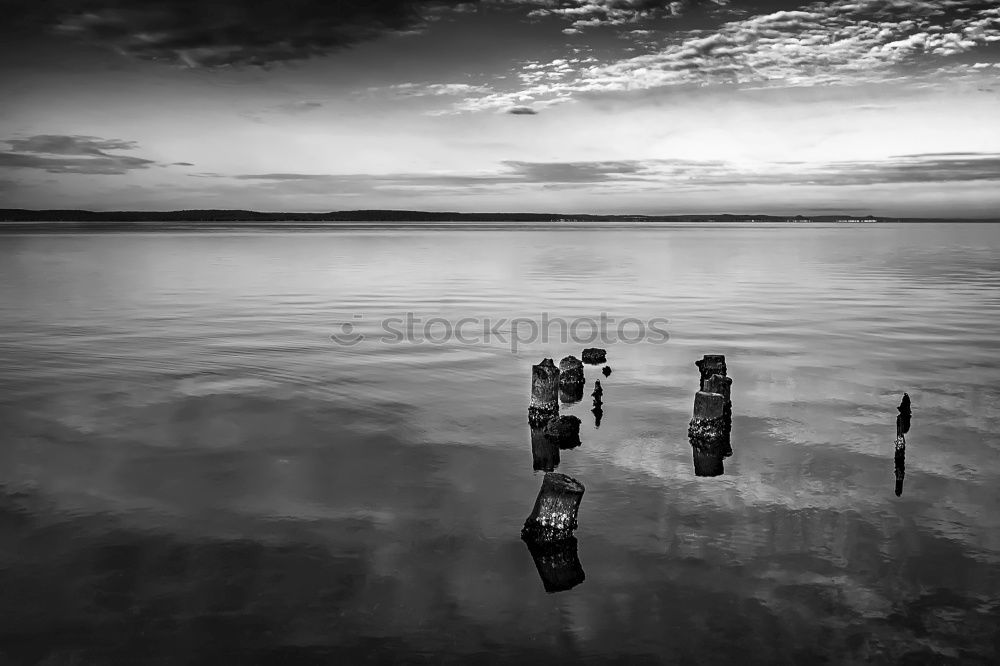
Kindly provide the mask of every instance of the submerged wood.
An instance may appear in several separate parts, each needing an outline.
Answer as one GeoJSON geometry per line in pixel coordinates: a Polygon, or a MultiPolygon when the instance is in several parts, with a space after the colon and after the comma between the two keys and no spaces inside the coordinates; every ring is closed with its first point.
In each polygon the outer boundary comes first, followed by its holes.
{"type": "Polygon", "coordinates": [[[573,536],[554,541],[526,540],[526,543],[546,592],[553,593],[568,590],[582,583],[585,579],[585,574],[579,559],[577,539],[573,536]]]}
{"type": "Polygon", "coordinates": [[[531,401],[529,407],[529,423],[543,424],[553,415],[558,414],[559,404],[559,386],[560,372],[551,358],[545,358],[542,362],[532,367],[531,401]]]}
{"type": "Polygon", "coordinates": [[[531,513],[526,520],[521,534],[523,539],[537,541],[554,541],[567,538],[572,535],[578,524],[577,519],[580,504],[585,490],[582,484],[567,475],[554,472],[546,473],[531,513]]]}

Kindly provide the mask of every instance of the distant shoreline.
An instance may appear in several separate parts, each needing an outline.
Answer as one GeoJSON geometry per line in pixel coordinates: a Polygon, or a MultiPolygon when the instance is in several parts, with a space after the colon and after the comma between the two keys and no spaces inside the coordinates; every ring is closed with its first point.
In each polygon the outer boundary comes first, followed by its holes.
{"type": "Polygon", "coordinates": [[[37,229],[52,228],[90,230],[109,230],[146,227],[157,223],[181,223],[186,228],[195,229],[215,223],[251,227],[282,226],[306,223],[320,227],[325,223],[454,223],[469,222],[492,223],[550,223],[554,225],[588,223],[706,223],[710,224],[731,223],[805,223],[846,224],[937,222],[995,222],[999,220],[984,218],[908,218],[844,214],[814,216],[750,214],[674,215],[613,215],[538,213],[473,213],[391,210],[360,210],[317,213],[265,212],[241,210],[112,211],[0,209],[0,230],[37,229]]]}

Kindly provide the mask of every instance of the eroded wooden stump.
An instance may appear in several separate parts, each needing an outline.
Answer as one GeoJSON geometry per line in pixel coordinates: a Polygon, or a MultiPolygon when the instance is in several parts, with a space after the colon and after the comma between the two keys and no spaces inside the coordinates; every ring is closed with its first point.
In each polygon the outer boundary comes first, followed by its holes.
{"type": "Polygon", "coordinates": [[[551,358],[546,358],[540,363],[532,367],[531,401],[529,407],[529,420],[532,424],[543,425],[552,416],[558,414],[559,406],[559,394],[560,372],[551,358]]]}
{"type": "Polygon", "coordinates": [[[582,355],[582,359],[584,363],[594,365],[606,363],[606,350],[601,348],[588,348],[583,350],[582,355]]]}
{"type": "Polygon", "coordinates": [[[567,475],[549,471],[545,476],[531,513],[525,522],[521,535],[523,539],[534,541],[554,541],[570,537],[578,525],[577,518],[580,504],[585,490],[582,484],[567,475]]]}
{"type": "Polygon", "coordinates": [[[571,449],[581,446],[580,433],[581,422],[579,418],[573,415],[563,415],[550,418],[544,428],[544,434],[551,440],[561,449],[571,449]]]}
{"type": "Polygon", "coordinates": [[[699,390],[695,395],[692,418],[689,424],[688,436],[694,450],[696,476],[716,476],[723,473],[722,458],[732,455],[730,440],[732,421],[732,408],[731,395],[732,379],[726,375],[727,369],[724,355],[705,355],[702,359],[695,362],[700,372],[699,390]]]}

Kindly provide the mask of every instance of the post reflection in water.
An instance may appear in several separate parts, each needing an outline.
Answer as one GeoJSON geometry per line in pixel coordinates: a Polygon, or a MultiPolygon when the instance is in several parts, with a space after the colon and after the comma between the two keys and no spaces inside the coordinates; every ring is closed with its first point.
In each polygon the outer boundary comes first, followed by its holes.
{"type": "Polygon", "coordinates": [[[529,426],[533,463],[533,470],[548,472],[554,471],[560,465],[560,449],[558,443],[545,435],[545,426],[533,424],[529,426]]]}
{"type": "Polygon", "coordinates": [[[906,445],[905,434],[909,432],[912,414],[910,404],[910,398],[906,392],[897,408],[899,413],[896,420],[896,435],[894,451],[895,493],[897,497],[901,496],[905,474],[905,463],[906,445]]]}
{"type": "Polygon", "coordinates": [[[532,557],[546,592],[553,593],[565,591],[577,586],[585,580],[585,574],[578,556],[578,543],[576,537],[571,537],[551,542],[525,539],[525,542],[532,557]]]}

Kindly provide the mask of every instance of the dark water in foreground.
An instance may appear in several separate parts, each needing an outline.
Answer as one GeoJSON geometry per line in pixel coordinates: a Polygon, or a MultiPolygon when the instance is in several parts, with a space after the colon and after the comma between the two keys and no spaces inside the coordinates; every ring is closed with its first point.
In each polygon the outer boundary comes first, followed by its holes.
{"type": "Polygon", "coordinates": [[[1000,226],[898,226],[583,230],[346,229],[326,232],[0,236],[0,664],[433,663],[995,663],[1000,645],[1000,226]],[[510,343],[385,344],[374,340],[380,318],[410,311],[421,318],[610,316],[667,319],[668,343],[610,344],[603,422],[595,430],[588,397],[599,369],[589,367],[585,402],[563,410],[583,419],[582,447],[562,452],[559,469],[586,485],[576,538],[585,581],[567,591],[548,594],[519,531],[539,489],[526,418],[530,365],[545,356],[560,358],[590,345],[534,341],[510,353],[510,343]],[[721,477],[696,477],[686,431],[699,375],[692,362],[705,353],[725,353],[734,383],[733,450],[721,477]],[[894,495],[895,408],[905,390],[913,402],[902,495],[894,495]],[[350,347],[329,340],[346,320],[370,338],[350,347]]]}

